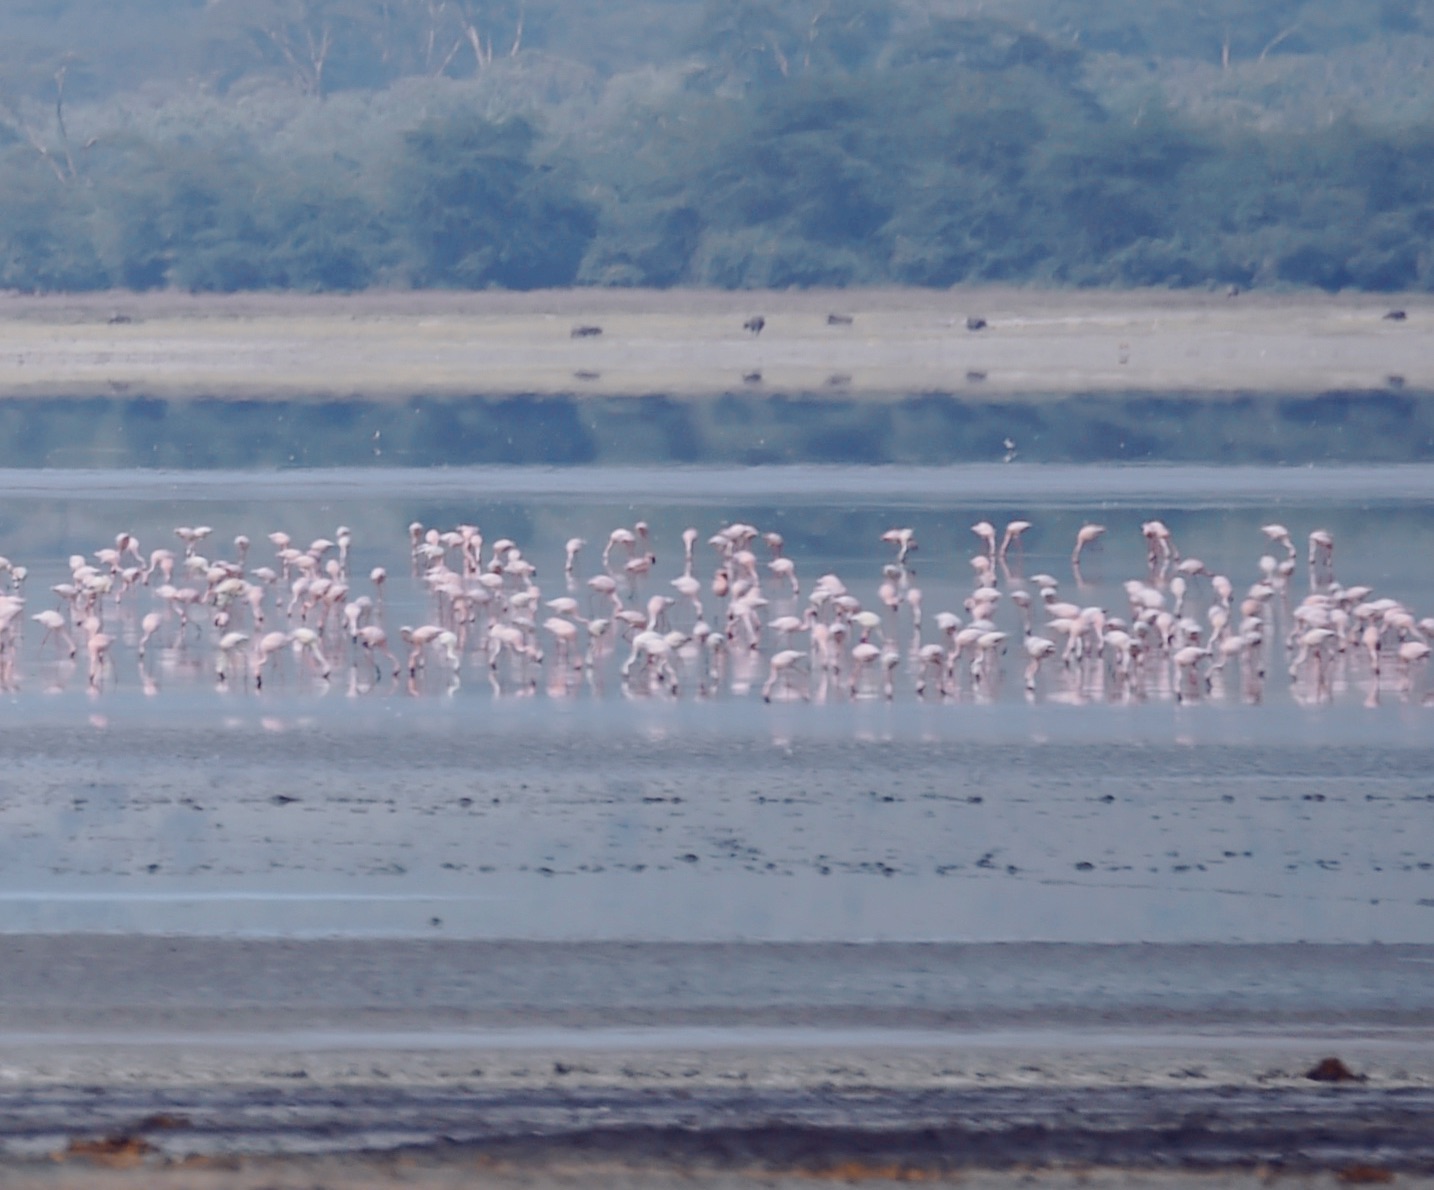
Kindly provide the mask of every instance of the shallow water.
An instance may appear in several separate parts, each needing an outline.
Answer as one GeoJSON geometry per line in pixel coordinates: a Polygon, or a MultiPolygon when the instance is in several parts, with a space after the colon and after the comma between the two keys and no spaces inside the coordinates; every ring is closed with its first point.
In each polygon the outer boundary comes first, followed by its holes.
{"type": "MultiPolygon", "coordinates": [[[[455,676],[430,657],[416,679],[380,677],[335,646],[329,681],[288,655],[260,693],[246,680],[216,681],[211,631],[166,624],[143,664],[134,653],[140,616],[159,604],[142,588],[105,615],[117,645],[92,680],[28,624],[0,726],[9,766],[0,793],[0,929],[287,934],[349,933],[552,938],[1426,941],[1434,934],[1431,716],[1424,673],[1370,675],[1355,659],[1337,662],[1324,690],[1290,682],[1281,648],[1254,703],[1233,678],[1178,700],[1169,679],[1130,698],[1092,674],[1077,682],[1049,667],[1028,697],[1014,650],[1003,661],[1001,683],[920,698],[908,658],[887,701],[876,683],[831,682],[823,698],[761,701],[764,661],[704,683],[695,659],[682,662],[678,695],[621,677],[622,645],[588,677],[560,678],[550,640],[542,667],[467,657],[455,676]]],[[[1433,614],[1434,466],[1297,469],[1056,467],[1019,464],[955,468],[458,469],[258,473],[5,472],[0,553],[29,568],[26,616],[48,605],[47,588],[68,576],[66,559],[135,532],[144,550],[175,545],[174,525],[209,523],[208,556],[230,557],[236,533],[253,538],[250,565],[271,560],[266,534],[284,528],[300,546],[345,524],[354,531],[353,575],[384,565],[389,637],[433,615],[409,564],[408,525],[479,524],[489,542],[506,535],[536,564],[544,599],[564,592],[563,542],[586,537],[579,577],[593,573],[610,529],[647,520],[658,562],[640,598],[681,572],[681,529],[708,534],[738,519],[782,534],[806,592],[817,575],[835,571],[864,604],[876,606],[888,527],[914,527],[927,642],[938,610],[960,610],[972,586],[975,520],[1034,522],[1003,591],[1044,570],[1059,578],[1062,597],[1125,615],[1124,579],[1148,575],[1140,522],[1163,519],[1180,547],[1244,589],[1259,576],[1266,521],[1334,533],[1337,577],[1433,614]],[[1076,528],[1092,520],[1108,527],[1075,580],[1069,559],[1076,528]]],[[[1019,647],[1020,622],[1006,600],[996,618],[1019,647]]],[[[1190,600],[1202,617],[1210,588],[1195,578],[1190,600]]],[[[1292,601],[1307,590],[1303,558],[1291,579],[1292,601]]],[[[710,574],[713,551],[698,545],[699,575],[710,574]]],[[[788,609],[774,586],[768,615],[788,609]]]]}

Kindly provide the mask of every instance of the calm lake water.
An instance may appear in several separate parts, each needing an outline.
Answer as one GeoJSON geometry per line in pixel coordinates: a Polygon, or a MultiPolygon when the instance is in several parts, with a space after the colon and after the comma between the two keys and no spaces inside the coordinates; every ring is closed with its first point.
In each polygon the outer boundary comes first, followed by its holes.
{"type": "MultiPolygon", "coordinates": [[[[1423,667],[1370,673],[1355,651],[1334,658],[1320,683],[1290,679],[1289,612],[1309,591],[1304,540],[1316,528],[1333,534],[1335,578],[1434,616],[1434,465],[1299,468],[1062,466],[1015,463],[951,467],[481,468],[257,472],[13,471],[1,473],[0,554],[26,568],[24,630],[0,714],[9,770],[0,785],[0,931],[84,929],[237,933],[442,933],[461,937],[1296,941],[1434,940],[1434,712],[1423,667]],[[568,593],[563,543],[586,538],[571,588],[582,618],[614,608],[587,590],[611,530],[648,523],[655,563],[624,601],[638,608],[683,571],[682,530],[694,526],[707,618],[722,625],[707,537],[737,521],[780,533],[802,589],[796,600],[768,578],[766,617],[802,611],[815,579],[831,572],[883,620],[874,637],[898,649],[890,700],[875,672],[851,687],[851,666],[824,687],[803,667],[769,705],[760,696],[778,640],[766,631],[756,652],[735,647],[717,671],[695,650],[677,648],[678,691],[619,672],[631,646],[619,639],[590,675],[558,668],[555,641],[539,631],[543,662],[503,656],[493,673],[477,639],[452,669],[431,649],[411,680],[398,628],[433,621],[433,603],[413,567],[408,527],[480,526],[486,543],[509,537],[533,565],[542,601],[568,593]],[[285,646],[260,692],[239,663],[219,682],[213,626],[183,627],[152,584],[102,604],[112,647],[92,671],[83,648],[72,663],[29,617],[57,604],[50,588],[70,579],[70,562],[133,532],[144,555],[161,546],[183,554],[175,526],[210,526],[198,550],[210,560],[235,557],[235,535],[252,538],[248,566],[277,565],[267,534],[282,529],[298,546],[351,529],[350,596],[375,594],[368,572],[385,567],[382,620],[404,673],[378,676],[339,633],[324,644],[330,677],[285,646]],[[1300,551],[1255,694],[1230,670],[1178,697],[1173,671],[1131,693],[1096,664],[1074,678],[1053,658],[1027,690],[1014,590],[1042,598],[1030,575],[1053,575],[1059,599],[1129,617],[1125,580],[1151,581],[1141,523],[1163,520],[1182,554],[1231,579],[1237,602],[1279,548],[1260,531],[1271,520],[1287,524],[1300,551]],[[940,643],[937,612],[969,616],[977,522],[1031,521],[992,618],[1008,636],[999,679],[920,694],[909,603],[892,618],[877,593],[896,551],[880,535],[907,526],[919,544],[900,587],[921,589],[921,643],[940,643]],[[1072,573],[1071,546],[1087,522],[1107,529],[1072,573]],[[136,654],[144,614],[167,614],[143,659],[136,654]]],[[[1215,597],[1208,576],[1187,578],[1187,611],[1204,624],[1215,597]]],[[[674,629],[691,629],[694,612],[680,602],[669,611],[674,629]]],[[[265,629],[288,628],[271,593],[265,629]]],[[[1153,584],[1173,603],[1170,574],[1153,584]]]]}

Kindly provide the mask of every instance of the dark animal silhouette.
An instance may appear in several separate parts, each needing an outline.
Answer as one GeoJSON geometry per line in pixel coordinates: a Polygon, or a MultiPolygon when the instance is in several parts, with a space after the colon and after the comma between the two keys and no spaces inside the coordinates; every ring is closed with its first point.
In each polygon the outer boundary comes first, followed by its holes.
{"type": "Polygon", "coordinates": [[[602,326],[594,325],[575,325],[570,332],[570,337],[575,338],[582,338],[600,336],[603,332],[602,326]]]}
{"type": "Polygon", "coordinates": [[[759,335],[766,325],[766,321],[763,315],[755,315],[747,320],[743,325],[745,329],[752,333],[754,336],[759,335]]]}

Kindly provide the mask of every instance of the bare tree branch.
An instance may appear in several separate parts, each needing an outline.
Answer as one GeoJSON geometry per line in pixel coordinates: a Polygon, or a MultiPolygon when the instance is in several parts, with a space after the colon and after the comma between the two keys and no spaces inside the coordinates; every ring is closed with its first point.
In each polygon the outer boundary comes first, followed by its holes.
{"type": "Polygon", "coordinates": [[[473,50],[479,70],[485,68],[491,63],[492,55],[491,39],[487,44],[486,48],[475,23],[471,21],[465,21],[463,27],[468,40],[473,50]]]}
{"type": "Polygon", "coordinates": [[[60,183],[67,186],[76,181],[79,176],[71,148],[64,116],[64,89],[69,63],[63,60],[52,76],[55,90],[53,112],[55,128],[51,134],[44,127],[44,118],[27,114],[27,104],[22,98],[6,93],[0,95],[0,121],[23,139],[54,174],[60,183]]]}
{"type": "Polygon", "coordinates": [[[56,93],[55,106],[56,122],[68,172],[72,179],[78,176],[71,150],[63,114],[64,85],[69,64],[62,64],[56,71],[54,76],[56,93]]]}
{"type": "Polygon", "coordinates": [[[1295,33],[1301,25],[1301,21],[1297,21],[1279,33],[1267,43],[1258,56],[1257,61],[1262,63],[1272,50],[1295,33]]]}
{"type": "Polygon", "coordinates": [[[54,156],[35,127],[22,113],[18,104],[7,98],[0,99],[0,119],[14,131],[21,135],[31,147],[52,171],[61,185],[68,185],[71,180],[64,167],[54,156]]]}
{"type": "Polygon", "coordinates": [[[525,5],[520,3],[518,10],[514,39],[508,55],[511,59],[518,56],[524,31],[525,13],[525,5]]]}

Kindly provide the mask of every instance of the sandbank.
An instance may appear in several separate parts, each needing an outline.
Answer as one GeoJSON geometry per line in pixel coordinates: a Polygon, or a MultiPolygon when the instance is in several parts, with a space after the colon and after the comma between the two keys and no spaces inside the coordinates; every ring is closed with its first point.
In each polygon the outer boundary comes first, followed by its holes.
{"type": "Polygon", "coordinates": [[[1434,389],[1433,299],[1425,295],[1218,294],[1164,291],[1058,291],[1003,288],[765,292],[574,290],[525,293],[372,293],[352,296],[127,294],[0,297],[0,396],[93,395],[399,399],[415,395],[561,394],[703,396],[727,393],[904,395],[922,393],[1058,395],[1085,392],[1284,393],[1434,389]],[[745,326],[756,315],[765,320],[759,334],[745,326]]]}

